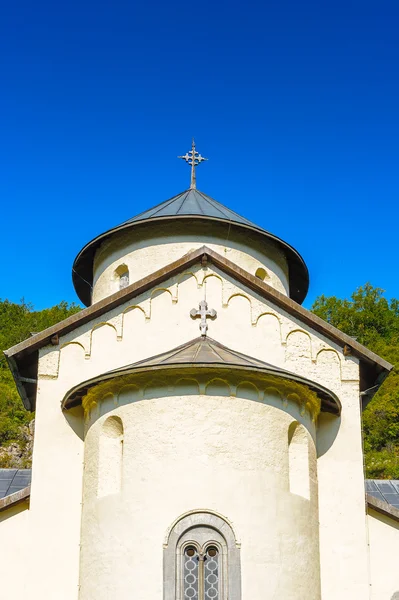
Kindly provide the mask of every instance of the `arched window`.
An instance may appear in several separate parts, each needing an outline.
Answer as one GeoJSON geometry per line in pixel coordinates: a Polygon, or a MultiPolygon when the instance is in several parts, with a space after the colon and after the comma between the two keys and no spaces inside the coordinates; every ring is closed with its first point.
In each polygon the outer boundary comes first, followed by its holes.
{"type": "Polygon", "coordinates": [[[119,493],[121,489],[122,479],[123,441],[123,424],[120,418],[116,416],[111,416],[104,421],[100,434],[99,445],[98,491],[98,497],[102,497],[113,494],[119,493]]]}
{"type": "Polygon", "coordinates": [[[164,600],[241,600],[239,549],[233,532],[229,524],[219,516],[212,513],[201,513],[187,515],[176,521],[169,534],[164,549],[164,600]]]}
{"type": "Polygon", "coordinates": [[[115,272],[116,277],[119,282],[119,290],[121,290],[125,288],[129,285],[129,271],[128,267],[124,264],[118,267],[115,272]]]}
{"type": "Polygon", "coordinates": [[[290,426],[288,432],[288,445],[289,463],[289,488],[291,493],[310,499],[310,480],[309,457],[309,435],[304,426],[295,421],[290,426]]]}
{"type": "Polygon", "coordinates": [[[267,271],[264,268],[260,267],[256,270],[255,275],[256,277],[263,281],[268,277],[267,271]]]}

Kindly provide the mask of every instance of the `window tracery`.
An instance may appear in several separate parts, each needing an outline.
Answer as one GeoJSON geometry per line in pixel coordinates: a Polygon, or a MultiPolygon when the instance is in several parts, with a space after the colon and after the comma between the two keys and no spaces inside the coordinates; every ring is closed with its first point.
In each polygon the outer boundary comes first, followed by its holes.
{"type": "Polygon", "coordinates": [[[191,544],[184,549],[183,568],[183,596],[184,600],[219,600],[220,597],[219,592],[221,585],[220,579],[222,575],[219,562],[220,553],[219,549],[215,544],[211,543],[203,547],[191,544]]]}
{"type": "Polygon", "coordinates": [[[175,523],[167,537],[167,543],[164,547],[164,600],[241,600],[240,569],[239,549],[230,525],[219,516],[211,513],[195,513],[183,517],[175,523]]]}

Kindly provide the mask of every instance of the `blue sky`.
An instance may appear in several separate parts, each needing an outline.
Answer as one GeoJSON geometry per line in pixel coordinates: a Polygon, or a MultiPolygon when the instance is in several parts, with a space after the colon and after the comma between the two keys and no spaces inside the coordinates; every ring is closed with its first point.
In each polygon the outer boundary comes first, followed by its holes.
{"type": "Polygon", "coordinates": [[[188,151],[193,134],[199,151],[210,159],[198,169],[198,188],[290,243],[302,254],[310,270],[311,284],[306,307],[320,294],[346,296],[367,281],[386,290],[388,296],[399,297],[397,258],[399,179],[399,3],[395,0],[376,2],[251,1],[153,2],[44,2],[21,1],[2,5],[0,24],[1,87],[0,102],[0,182],[2,251],[0,297],[16,301],[23,297],[40,309],[64,300],[77,301],[71,281],[71,263],[83,245],[98,234],[189,187],[189,168],[175,157],[188,151]]]}

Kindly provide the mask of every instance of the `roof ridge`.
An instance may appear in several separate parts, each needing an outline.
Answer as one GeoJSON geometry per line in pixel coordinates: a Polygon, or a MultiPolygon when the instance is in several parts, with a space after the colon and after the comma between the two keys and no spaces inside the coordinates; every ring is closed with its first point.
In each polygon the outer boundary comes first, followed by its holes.
{"type": "MultiPolygon", "coordinates": [[[[209,199],[210,200],[223,209],[228,211],[228,212],[233,214],[241,219],[245,220],[247,223],[259,229],[263,229],[245,217],[231,209],[226,206],[217,200],[207,194],[206,194],[200,190],[196,191],[203,196],[209,203],[209,199]]],[[[228,216],[229,220],[233,220],[229,217],[228,216]]],[[[223,212],[223,210],[220,211],[223,212]]]]}
{"type": "Polygon", "coordinates": [[[204,215],[205,214],[200,204],[200,203],[197,198],[197,193],[198,195],[199,191],[195,189],[191,190],[190,189],[190,194],[191,192],[199,209],[202,215],[204,215]]]}
{"type": "MultiPolygon", "coordinates": [[[[126,224],[130,223],[145,214],[155,210],[156,209],[158,209],[163,206],[169,206],[169,204],[176,200],[178,197],[188,193],[190,190],[188,189],[181,192],[172,197],[161,202],[157,204],[153,207],[145,210],[134,216],[121,223],[121,224],[116,226],[116,227],[120,227],[126,224]]],[[[110,228],[112,229],[108,231],[111,231],[115,228],[110,228]]]]}

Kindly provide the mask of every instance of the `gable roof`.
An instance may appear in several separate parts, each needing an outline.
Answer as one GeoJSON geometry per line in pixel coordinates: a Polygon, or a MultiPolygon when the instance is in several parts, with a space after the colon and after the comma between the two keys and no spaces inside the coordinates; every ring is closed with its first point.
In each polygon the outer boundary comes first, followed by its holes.
{"type": "Polygon", "coordinates": [[[72,270],[73,283],[80,300],[87,306],[91,304],[91,291],[93,280],[93,264],[96,251],[105,240],[120,232],[129,230],[155,222],[160,222],[192,219],[226,223],[231,227],[249,230],[252,236],[260,236],[261,240],[266,239],[275,243],[282,251],[288,261],[290,297],[300,304],[306,296],[309,285],[309,273],[303,258],[294,248],[279,238],[236,213],[204,193],[196,189],[189,189],[128,220],[98,236],[87,244],[79,253],[75,259],[72,270]]]}
{"type": "Polygon", "coordinates": [[[347,335],[315,315],[272,287],[207,247],[202,246],[165,267],[117,292],[80,312],[16,345],[4,352],[25,406],[30,410],[34,409],[36,393],[38,349],[49,344],[58,345],[58,337],[65,334],[113,309],[123,303],[139,295],[197,263],[205,265],[208,261],[225,273],[318,332],[339,345],[361,360],[361,373],[360,390],[364,391],[381,383],[393,367],[392,365],[347,335]]]}
{"type": "Polygon", "coordinates": [[[181,369],[193,367],[197,369],[215,367],[221,369],[248,371],[270,375],[305,385],[319,396],[324,411],[339,415],[341,410],[341,403],[334,393],[321,385],[298,375],[257,359],[228,348],[222,344],[208,337],[201,336],[173,349],[163,353],[114,370],[109,371],[84,382],[75,387],[67,393],[62,403],[64,408],[69,408],[81,403],[81,399],[87,392],[91,388],[106,380],[112,379],[133,373],[177,368],[181,369]]]}

